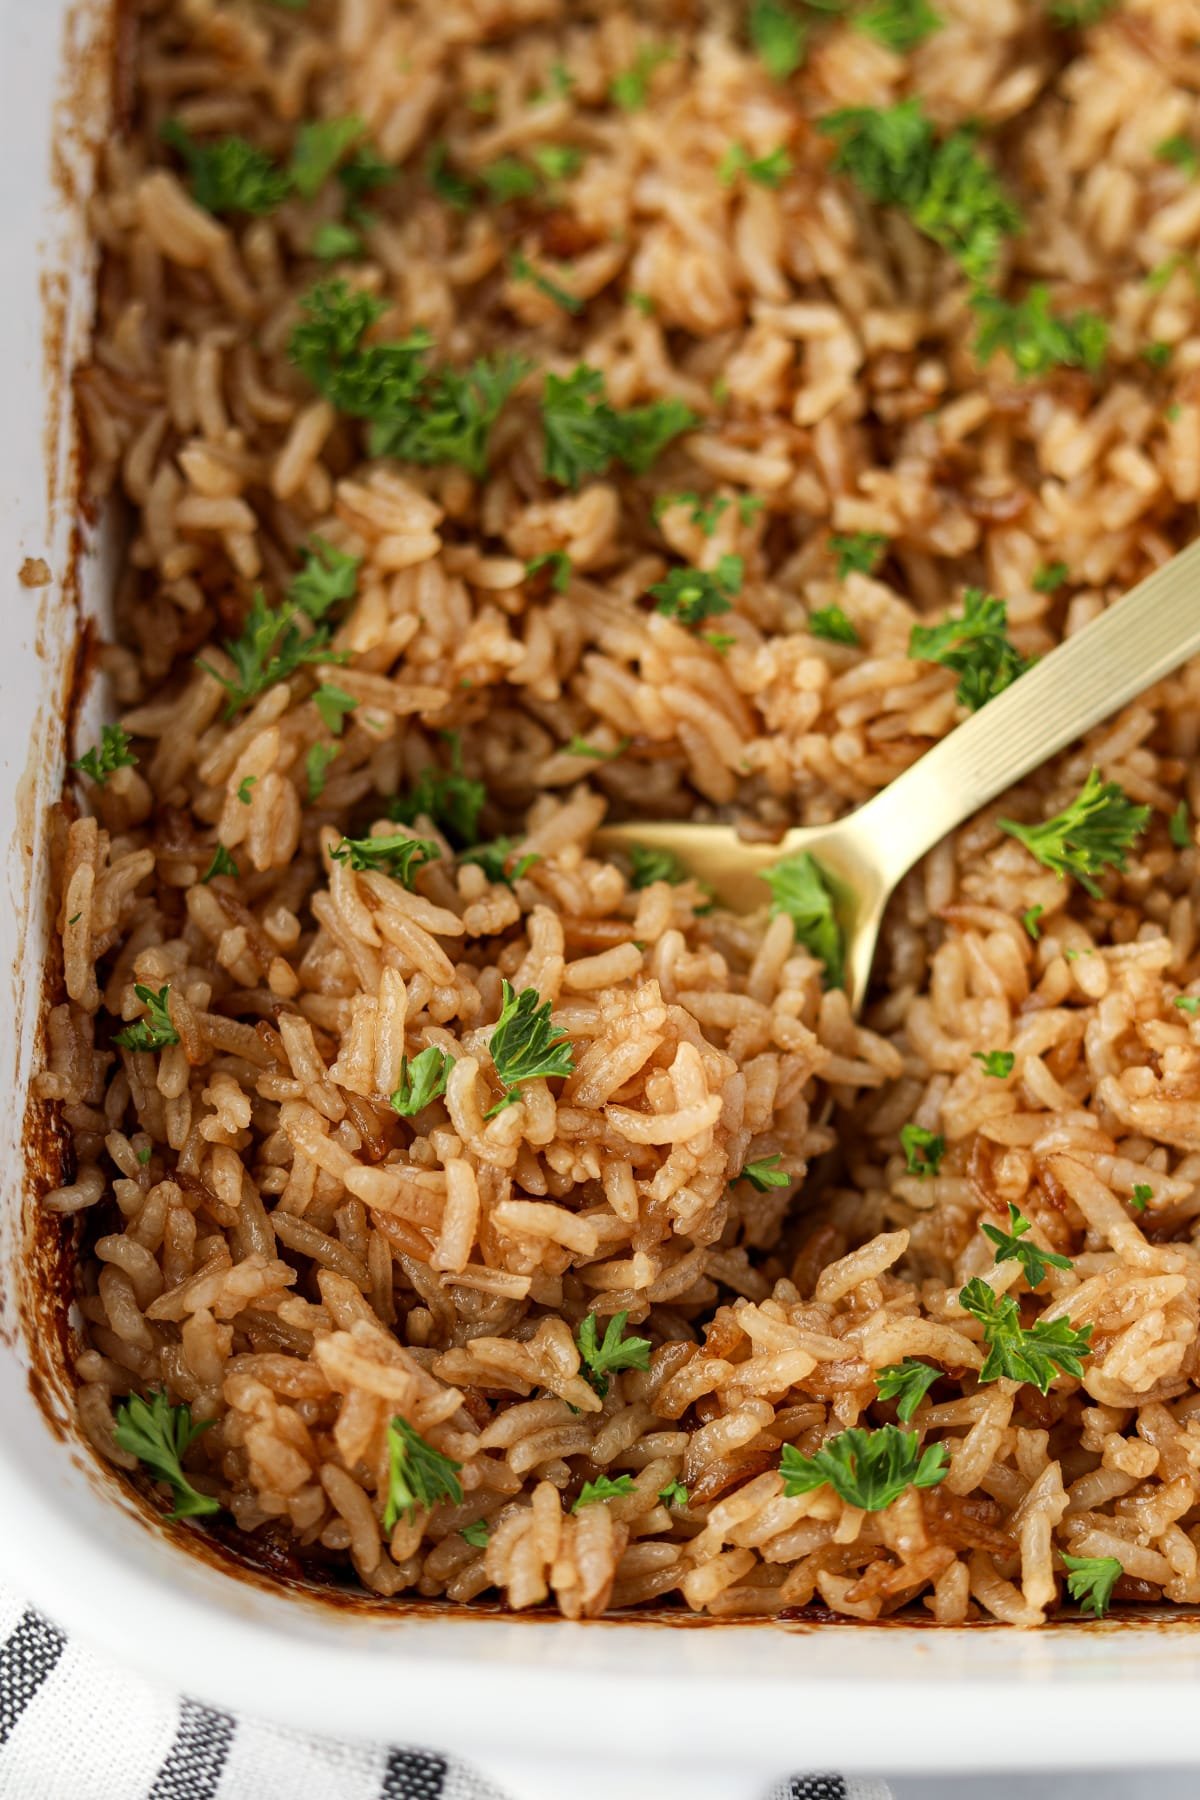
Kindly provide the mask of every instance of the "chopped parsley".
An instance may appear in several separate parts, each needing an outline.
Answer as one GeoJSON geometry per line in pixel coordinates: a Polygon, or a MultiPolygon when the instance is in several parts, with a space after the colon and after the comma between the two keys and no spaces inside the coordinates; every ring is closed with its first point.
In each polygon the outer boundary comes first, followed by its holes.
{"type": "Polygon", "coordinates": [[[609,93],[611,99],[622,111],[631,112],[641,110],[646,105],[650,79],[659,66],[671,59],[674,53],[668,46],[645,46],[638,53],[632,66],[618,74],[610,83],[609,93]]]}
{"type": "Polygon", "coordinates": [[[1165,341],[1155,341],[1144,345],[1140,352],[1142,359],[1151,367],[1157,370],[1162,370],[1169,362],[1173,353],[1173,346],[1165,341]]]}
{"type": "Polygon", "coordinates": [[[647,888],[657,881],[665,881],[676,886],[689,879],[688,871],[675,855],[669,851],[635,844],[629,847],[628,853],[631,867],[630,883],[633,888],[639,890],[647,888]]]}
{"type": "Polygon", "coordinates": [[[1015,1062],[1015,1054],[1007,1051],[972,1052],[973,1059],[980,1063],[985,1075],[997,1079],[1006,1079],[1012,1072],[1015,1062]]]}
{"type": "Polygon", "coordinates": [[[428,818],[458,846],[466,847],[477,843],[480,814],[487,800],[487,789],[483,783],[468,777],[463,773],[461,740],[457,731],[444,734],[450,746],[451,764],[448,771],[432,763],[422,768],[408,793],[391,801],[388,808],[389,817],[396,822],[411,825],[422,817],[428,818]]]}
{"type": "Polygon", "coordinates": [[[1179,849],[1185,849],[1191,846],[1192,841],[1188,801],[1184,797],[1169,816],[1168,831],[1172,844],[1179,849]]]}
{"type": "Polygon", "coordinates": [[[922,1179],[935,1176],[939,1173],[946,1149],[944,1136],[911,1122],[900,1129],[900,1144],[905,1156],[908,1173],[922,1179]]]}
{"type": "Polygon", "coordinates": [[[1044,906],[1036,905],[1027,909],[1022,913],[1021,920],[1023,926],[1029,937],[1035,942],[1039,940],[1041,935],[1040,921],[1044,913],[1044,906]]]}
{"type": "Polygon", "coordinates": [[[389,184],[395,179],[397,171],[393,165],[383,160],[368,142],[357,145],[345,159],[338,171],[338,180],[347,196],[349,218],[353,223],[367,223],[367,217],[362,208],[362,200],[368,195],[389,184]]]}
{"type": "Polygon", "coordinates": [[[312,255],[322,261],[334,261],[361,257],[365,251],[365,244],[361,232],[354,226],[340,222],[326,222],[319,226],[313,236],[310,249],[312,255]]]}
{"type": "Polygon", "coordinates": [[[531,197],[539,190],[540,180],[537,170],[513,156],[505,156],[480,170],[480,180],[492,199],[502,204],[513,200],[531,197]]]}
{"type": "Polygon", "coordinates": [[[636,1483],[633,1475],[623,1474],[613,1478],[601,1474],[593,1481],[586,1481],[571,1509],[574,1514],[586,1506],[622,1497],[635,1491],[636,1483]]]}
{"type": "Polygon", "coordinates": [[[1200,998],[1181,994],[1175,997],[1173,1003],[1176,1008],[1185,1013],[1190,1017],[1196,1017],[1200,1010],[1200,998]]]}
{"type": "Polygon", "coordinates": [[[108,724],[101,727],[101,743],[70,764],[70,768],[76,769],[100,786],[106,785],[109,776],[122,767],[137,766],[138,759],[130,748],[131,738],[119,724],[108,724]]]}
{"type": "Polygon", "coordinates": [[[335,736],[340,736],[347,715],[357,709],[359,703],[341,688],[329,683],[322,683],[313,694],[313,703],[324,725],[335,736]]]}
{"type": "Polygon", "coordinates": [[[1010,1229],[1007,1233],[984,1222],[981,1227],[983,1234],[996,1246],[994,1262],[998,1265],[1010,1260],[1019,1261],[1030,1288],[1036,1288],[1045,1277],[1047,1265],[1069,1271],[1073,1266],[1070,1258],[1042,1249],[1034,1243],[1025,1241],[1032,1228],[1030,1221],[1022,1215],[1016,1205],[1009,1201],[1008,1208],[1010,1229]]]}
{"type": "Polygon", "coordinates": [[[302,125],[296,136],[291,165],[292,184],[303,199],[312,199],[365,129],[364,121],[359,117],[351,115],[339,118],[312,121],[302,125]]]}
{"type": "Polygon", "coordinates": [[[903,54],[914,49],[943,24],[942,18],[925,0],[874,0],[854,18],[855,28],[873,37],[890,49],[903,54]]]}
{"type": "Polygon", "coordinates": [[[269,155],[243,137],[231,134],[204,146],[197,143],[179,121],[170,119],[161,126],[160,137],[180,155],[188,170],[192,195],[198,206],[214,215],[239,214],[259,216],[272,212],[289,196],[294,181],[290,172],[279,166],[269,155]]]}
{"type": "Polygon", "coordinates": [[[779,188],[791,173],[793,168],[792,159],[784,145],[759,158],[752,158],[742,143],[734,142],[727,148],[718,165],[718,178],[724,185],[732,185],[742,176],[753,183],[773,189],[779,188]]]}
{"type": "Polygon", "coordinates": [[[402,1055],[399,1085],[389,1098],[394,1111],[401,1117],[413,1116],[434,1100],[445,1094],[449,1073],[457,1059],[436,1045],[430,1045],[419,1053],[410,1061],[406,1055],[402,1055]]]}
{"type": "Polygon", "coordinates": [[[678,399],[670,398],[620,412],[607,403],[603,373],[582,363],[567,377],[545,376],[541,406],[545,444],[544,461],[545,474],[565,487],[577,488],[585,474],[602,474],[617,460],[637,474],[646,474],[666,445],[698,422],[698,417],[678,399]]]}
{"type": "Polygon", "coordinates": [[[624,1369],[648,1370],[651,1342],[638,1336],[623,1336],[629,1312],[622,1310],[613,1315],[608,1322],[603,1339],[598,1342],[597,1317],[590,1311],[579,1325],[576,1339],[586,1379],[601,1398],[608,1394],[608,1375],[624,1369]]]}
{"type": "Polygon", "coordinates": [[[675,568],[661,581],[652,585],[648,591],[656,598],[656,612],[693,626],[731,610],[733,600],[740,594],[744,568],[741,556],[728,554],[721,557],[712,572],[675,568]]]}
{"type": "Polygon", "coordinates": [[[258,777],[251,774],[242,780],[237,790],[237,800],[243,805],[249,805],[251,801],[251,788],[256,784],[258,777]]]}
{"type": "Polygon", "coordinates": [[[502,1008],[490,1039],[489,1048],[497,1075],[505,1091],[501,1099],[485,1116],[490,1118],[520,1098],[519,1089],[524,1082],[540,1078],[567,1077],[575,1071],[573,1048],[568,1038],[558,1032],[551,1019],[552,1002],[542,1003],[536,989],[526,988],[518,995],[506,980],[502,982],[502,1008]]]}
{"type": "Polygon", "coordinates": [[[921,1489],[936,1486],[944,1479],[948,1469],[948,1451],[944,1444],[929,1445],[921,1452],[918,1435],[890,1424],[871,1430],[853,1427],[827,1440],[812,1457],[804,1456],[792,1445],[783,1446],[780,1465],[785,1497],[794,1497],[828,1484],[845,1503],[870,1513],[884,1510],[911,1486],[921,1489]]]}
{"type": "Polygon", "coordinates": [[[330,852],[333,860],[349,864],[350,868],[359,872],[376,871],[384,874],[411,889],[415,875],[421,867],[440,856],[438,846],[429,840],[407,837],[403,833],[368,837],[356,840],[345,837],[330,852]]]}
{"type": "Polygon", "coordinates": [[[461,1505],[463,1495],[458,1475],[462,1465],[434,1449],[403,1417],[396,1415],[390,1422],[388,1428],[389,1471],[388,1490],[383,1520],[384,1530],[391,1532],[401,1516],[411,1520],[420,1508],[431,1508],[442,1499],[461,1505]]]}
{"type": "Polygon", "coordinates": [[[1107,349],[1108,325],[1100,315],[1085,310],[1068,317],[1053,313],[1047,286],[1040,284],[1031,287],[1023,301],[1012,303],[992,293],[977,293],[970,302],[981,322],[974,349],[979,361],[985,363],[1000,350],[1007,351],[1019,376],[1040,377],[1056,366],[1081,368],[1094,373],[1102,366],[1107,349]]]}
{"type": "Polygon", "coordinates": [[[339,550],[323,538],[314,537],[305,553],[301,568],[288,587],[288,598],[315,623],[323,622],[331,609],[355,597],[361,558],[339,550]]]}
{"type": "Polygon", "coordinates": [[[1186,134],[1175,134],[1161,141],[1155,148],[1155,157],[1180,169],[1190,178],[1195,178],[1200,171],[1200,149],[1186,134]]]}
{"type": "Polygon", "coordinates": [[[234,665],[234,676],[226,676],[202,658],[196,658],[198,666],[214,677],[228,693],[224,717],[229,718],[277,682],[288,679],[302,667],[331,660],[329,627],[320,624],[307,632],[299,626],[300,609],[289,601],[278,607],[269,606],[261,589],[257,589],[238,638],[225,640],[222,646],[234,665]]]}
{"type": "Polygon", "coordinates": [[[788,1172],[780,1167],[782,1159],[781,1154],[777,1153],[770,1156],[746,1163],[735,1179],[748,1181],[758,1192],[786,1188],[793,1178],[788,1172]]]}
{"type": "Polygon", "coordinates": [[[629,745],[630,739],[624,738],[614,747],[608,748],[590,742],[576,734],[563,747],[563,754],[582,756],[599,761],[610,761],[620,756],[629,745]]]}
{"type": "Polygon", "coordinates": [[[868,575],[874,573],[888,546],[888,538],[882,534],[859,532],[850,534],[832,534],[828,540],[828,549],[836,560],[838,578],[844,581],[852,571],[868,575]]]}
{"type": "Polygon", "coordinates": [[[307,752],[305,762],[307,797],[310,804],[315,804],[323,795],[330,766],[340,753],[339,746],[320,743],[314,743],[307,752]]]}
{"type": "Polygon", "coordinates": [[[654,501],[651,513],[656,524],[660,524],[667,511],[679,506],[688,506],[691,522],[700,529],[705,538],[712,538],[720,519],[731,503],[728,499],[720,495],[702,496],[693,491],[664,494],[654,501]]]}
{"type": "Polygon", "coordinates": [[[149,1052],[180,1043],[180,1037],[171,1020],[168,1004],[170,983],[156,991],[140,983],[135,983],[134,994],[145,1007],[147,1015],[114,1034],[114,1042],[132,1051],[149,1052]]]}
{"type": "Polygon", "coordinates": [[[1037,1320],[1031,1328],[1021,1327],[1019,1303],[1009,1295],[1000,1296],[982,1279],[974,1276],[957,1296],[963,1309],[982,1322],[988,1353],[978,1379],[983,1383],[1004,1378],[1035,1385],[1044,1396],[1058,1372],[1081,1379],[1083,1372],[1082,1358],[1090,1353],[1091,1324],[1075,1329],[1068,1319],[1037,1320]]]}
{"type": "Polygon", "coordinates": [[[960,678],[954,694],[957,702],[975,712],[1010,685],[1030,666],[1011,643],[1006,634],[1007,610],[1005,601],[970,587],[964,591],[964,610],[961,618],[949,618],[937,626],[915,625],[910,632],[909,655],[915,660],[931,661],[953,670],[960,678]]]}
{"type": "Polygon", "coordinates": [[[751,0],[748,21],[748,31],[751,44],[767,72],[774,80],[784,81],[803,65],[805,50],[805,28],[788,0],[751,0]]]}
{"type": "Polygon", "coordinates": [[[676,1478],[658,1492],[658,1500],[669,1509],[686,1510],[689,1503],[689,1492],[687,1486],[676,1478]]]}
{"type": "Polygon", "coordinates": [[[446,145],[436,141],[430,148],[426,161],[425,174],[429,187],[436,196],[457,210],[468,211],[473,206],[476,196],[476,185],[472,180],[455,169],[451,162],[446,145]]]}
{"type": "Polygon", "coordinates": [[[997,820],[1000,829],[1015,837],[1041,863],[1063,878],[1072,874],[1094,898],[1099,898],[1102,890],[1093,878],[1106,865],[1124,871],[1127,851],[1147,826],[1151,808],[1133,804],[1117,783],[1103,782],[1098,771],[1093,768],[1077,798],[1059,814],[1037,825],[1024,825],[1008,819],[997,820]]]}
{"type": "Polygon", "coordinates": [[[514,278],[530,284],[552,302],[572,314],[577,314],[583,309],[584,303],[582,299],[563,287],[537,268],[522,253],[515,253],[510,257],[509,268],[514,278]]]}
{"type": "Polygon", "coordinates": [[[831,605],[809,614],[808,629],[813,636],[823,640],[854,646],[859,643],[857,630],[842,608],[836,605],[831,605]]]}
{"type": "Polygon", "coordinates": [[[1110,1605],[1115,1584],[1124,1574],[1122,1563],[1115,1557],[1076,1557],[1060,1551],[1062,1561],[1068,1573],[1066,1586],[1071,1598],[1079,1602],[1081,1612],[1099,1619],[1104,1617],[1110,1605]]]}
{"type": "Polygon", "coordinates": [[[532,577],[543,569],[549,569],[551,573],[550,586],[555,593],[564,594],[568,592],[572,574],[572,565],[570,557],[565,551],[557,550],[537,555],[525,564],[526,577],[532,577]]]}
{"type": "Polygon", "coordinates": [[[159,1389],[148,1399],[133,1393],[115,1408],[114,1440],[120,1448],[137,1457],[157,1480],[167,1483],[173,1489],[175,1504],[169,1518],[201,1517],[220,1512],[218,1500],[197,1490],[183,1471],[182,1461],[191,1445],[214,1421],[193,1422],[189,1403],[171,1404],[164,1389],[159,1389]]]}
{"type": "Polygon", "coordinates": [[[655,309],[655,303],[652,296],[642,291],[632,289],[627,291],[626,296],[627,302],[644,317],[653,316],[655,309]]]}
{"type": "Polygon", "coordinates": [[[208,867],[201,879],[202,884],[206,885],[217,876],[237,877],[239,872],[235,861],[228,850],[224,845],[218,844],[208,867]]]}
{"type": "Polygon", "coordinates": [[[1049,0],[1049,17],[1054,24],[1065,29],[1083,29],[1102,20],[1112,9],[1117,0],[1049,0]]]}
{"type": "Polygon", "coordinates": [[[143,1167],[148,1166],[152,1160],[153,1152],[152,1146],[145,1146],[137,1151],[136,1159],[139,1165],[143,1167]]]}
{"type": "Polygon", "coordinates": [[[1064,562],[1058,561],[1053,563],[1042,565],[1034,574],[1032,584],[1035,591],[1045,594],[1050,594],[1055,592],[1070,579],[1070,571],[1064,562]]]}
{"type": "Polygon", "coordinates": [[[834,170],[851,176],[866,196],[877,204],[902,208],[916,227],[953,256],[971,281],[982,284],[993,275],[1002,239],[1020,228],[1021,216],[989,162],[977,152],[974,132],[961,128],[939,141],[915,97],[886,108],[863,107],[838,110],[821,119],[817,128],[835,141],[834,170]]]}
{"type": "Polygon", "coordinates": [[[429,377],[416,404],[400,410],[394,418],[379,417],[370,429],[368,445],[372,455],[388,455],[423,466],[455,463],[478,479],[486,475],[491,431],[509,398],[532,368],[521,356],[505,354],[493,360],[479,359],[463,371],[443,367],[429,377]]]}
{"type": "Polygon", "coordinates": [[[584,161],[584,152],[576,146],[569,145],[546,144],[533,147],[529,153],[541,172],[549,181],[567,179],[580,171],[584,161]]]}
{"type": "Polygon", "coordinates": [[[916,1359],[906,1357],[901,1363],[886,1366],[876,1371],[875,1378],[879,1399],[895,1399],[897,1403],[897,1416],[904,1424],[909,1422],[931,1386],[940,1378],[942,1371],[916,1359]]]}
{"type": "Polygon", "coordinates": [[[1148,1184],[1135,1184],[1133,1188],[1129,1203],[1136,1213],[1145,1213],[1153,1197],[1153,1187],[1148,1184]]]}
{"type": "Polygon", "coordinates": [[[477,1520],[468,1525],[461,1528],[460,1535],[471,1547],[478,1549],[486,1548],[490,1536],[488,1524],[483,1520],[477,1520]]]}
{"type": "Polygon", "coordinates": [[[771,917],[783,914],[791,918],[796,940],[807,948],[824,966],[826,986],[841,987],[844,977],[844,938],[836,916],[834,898],[819,864],[809,852],[801,852],[779,862],[762,877],[772,892],[771,917]]]}
{"type": "Polygon", "coordinates": [[[459,863],[476,865],[482,868],[489,881],[503,883],[511,888],[541,857],[536,853],[527,853],[519,857],[510,869],[509,865],[515,846],[510,838],[502,836],[487,843],[477,844],[459,855],[459,863]]]}

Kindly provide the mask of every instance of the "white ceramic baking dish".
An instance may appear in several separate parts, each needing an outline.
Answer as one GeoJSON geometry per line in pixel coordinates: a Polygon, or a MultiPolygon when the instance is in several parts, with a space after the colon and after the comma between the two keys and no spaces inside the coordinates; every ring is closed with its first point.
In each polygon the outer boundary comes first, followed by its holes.
{"type": "Polygon", "coordinates": [[[80,609],[102,618],[107,582],[103,532],[89,531],[77,561],[76,444],[68,399],[70,368],[86,350],[93,269],[83,217],[95,147],[108,129],[114,0],[0,0],[0,575],[4,628],[0,651],[0,848],[6,889],[0,911],[0,963],[12,983],[0,1010],[0,1563],[9,1581],[68,1628],[164,1684],[309,1730],[433,1746],[467,1755],[524,1800],[621,1794],[623,1800],[749,1800],[787,1769],[837,1767],[863,1771],[1200,1763],[1200,1633],[1189,1620],[1062,1625],[1033,1635],[986,1628],[940,1632],[909,1625],[808,1627],[610,1622],[586,1625],[348,1607],[270,1587],[190,1549],[186,1531],[167,1535],[96,1464],[74,1437],[43,1267],[34,1256],[34,1193],[45,1135],[28,1138],[25,1100],[43,1013],[47,810],[61,788],[64,714],[75,667],[80,609]],[[53,583],[32,589],[17,578],[25,557],[46,559],[53,583]]]}

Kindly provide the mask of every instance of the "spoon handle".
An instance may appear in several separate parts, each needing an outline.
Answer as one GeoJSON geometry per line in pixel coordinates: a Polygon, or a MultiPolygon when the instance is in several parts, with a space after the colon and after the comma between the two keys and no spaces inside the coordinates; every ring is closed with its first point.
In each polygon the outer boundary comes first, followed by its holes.
{"type": "Polygon", "coordinates": [[[1200,650],[1200,543],[1198,539],[1050,654],[931,749],[920,760],[852,815],[854,836],[870,846],[870,856],[891,887],[926,852],[973,813],[1200,650]]]}

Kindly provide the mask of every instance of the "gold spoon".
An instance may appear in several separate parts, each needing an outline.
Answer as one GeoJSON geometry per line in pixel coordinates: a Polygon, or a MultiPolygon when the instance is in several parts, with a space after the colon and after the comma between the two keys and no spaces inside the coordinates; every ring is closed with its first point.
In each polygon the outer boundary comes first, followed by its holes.
{"type": "Polygon", "coordinates": [[[784,858],[809,851],[828,880],[845,941],[845,986],[856,1009],[864,997],[885,905],[898,882],[927,851],[981,807],[1200,650],[1200,543],[1199,539],[1033,667],[856,811],[831,824],[790,830],[776,843],[746,842],[732,825],[634,821],[602,827],[593,840],[603,850],[626,849],[635,844],[672,853],[731,909],[748,913],[764,906],[769,896],[761,874],[784,858]]]}

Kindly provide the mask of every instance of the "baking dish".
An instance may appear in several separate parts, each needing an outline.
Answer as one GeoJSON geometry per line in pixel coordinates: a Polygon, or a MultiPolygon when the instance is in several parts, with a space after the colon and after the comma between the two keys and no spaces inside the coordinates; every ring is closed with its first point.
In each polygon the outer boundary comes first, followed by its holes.
{"type": "Polygon", "coordinates": [[[0,916],[0,959],[13,973],[2,1033],[8,1080],[0,1180],[0,1558],[8,1579],[67,1627],[162,1683],[310,1730],[451,1747],[530,1800],[565,1792],[750,1797],[787,1769],[837,1766],[867,1769],[1070,1766],[1200,1761],[1190,1690],[1200,1674],[1200,1641],[1191,1620],[1174,1618],[1063,1624],[1033,1636],[992,1627],[936,1632],[916,1624],[779,1627],[638,1619],[589,1624],[341,1603],[277,1587],[206,1552],[200,1535],[158,1526],[93,1460],[72,1431],[50,1233],[36,1228],[36,1192],[55,1150],[51,1127],[25,1110],[43,1008],[47,813],[61,786],[67,708],[101,709],[102,695],[79,690],[81,620],[103,618],[116,544],[112,525],[79,525],[80,469],[69,400],[71,367],[86,353],[93,262],[83,218],[95,150],[107,129],[117,21],[112,0],[76,5],[0,0],[0,244],[3,248],[0,354],[7,429],[0,438],[0,558],[7,602],[0,721],[0,832],[8,897],[0,916]],[[1141,1694],[1154,1728],[1143,1740],[1131,1732],[1141,1694]]]}

